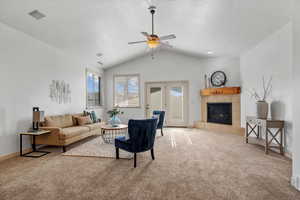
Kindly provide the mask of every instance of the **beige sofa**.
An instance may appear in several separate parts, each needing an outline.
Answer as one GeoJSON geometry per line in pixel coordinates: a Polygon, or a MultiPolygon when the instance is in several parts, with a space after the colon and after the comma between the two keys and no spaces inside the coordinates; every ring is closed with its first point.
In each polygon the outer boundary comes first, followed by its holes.
{"type": "Polygon", "coordinates": [[[66,150],[66,146],[73,143],[93,135],[101,135],[101,126],[103,123],[88,124],[81,126],[78,125],[76,117],[83,116],[82,114],[75,114],[73,115],[67,114],[65,115],[49,116],[45,117],[45,122],[42,124],[41,129],[46,130],[50,130],[51,132],[50,134],[46,134],[36,137],[36,144],[41,144],[57,146],[61,146],[64,153],[66,150]]]}

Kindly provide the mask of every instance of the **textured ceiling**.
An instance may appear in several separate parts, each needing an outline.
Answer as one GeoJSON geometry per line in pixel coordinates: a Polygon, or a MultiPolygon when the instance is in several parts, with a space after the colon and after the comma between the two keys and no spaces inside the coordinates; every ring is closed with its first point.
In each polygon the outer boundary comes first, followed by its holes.
{"type": "Polygon", "coordinates": [[[177,50],[189,54],[203,56],[209,51],[213,51],[216,56],[236,56],[258,42],[277,29],[289,22],[290,18],[291,0],[162,0],[158,1],[138,0],[21,0],[0,0],[0,21],[79,58],[85,64],[95,64],[97,60],[96,53],[103,53],[102,61],[105,67],[109,67],[146,52],[145,44],[128,46],[127,42],[145,39],[139,32],[144,31],[151,32],[151,19],[148,10],[149,2],[157,6],[157,13],[155,17],[155,27],[157,35],[176,34],[177,38],[169,42],[177,50]],[[37,21],[27,14],[36,8],[47,16],[37,21]]]}

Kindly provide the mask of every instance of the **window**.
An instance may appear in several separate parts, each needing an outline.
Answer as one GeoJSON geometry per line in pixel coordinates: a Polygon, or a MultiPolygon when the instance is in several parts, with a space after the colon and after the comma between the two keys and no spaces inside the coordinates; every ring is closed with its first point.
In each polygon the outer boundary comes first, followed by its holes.
{"type": "Polygon", "coordinates": [[[123,107],[140,107],[140,98],[139,79],[139,75],[116,75],[118,76],[114,76],[114,106],[123,107]]]}
{"type": "Polygon", "coordinates": [[[101,78],[100,74],[97,73],[89,70],[87,70],[86,77],[86,82],[87,88],[86,86],[87,98],[87,108],[93,108],[97,107],[102,106],[101,93],[101,78]]]}

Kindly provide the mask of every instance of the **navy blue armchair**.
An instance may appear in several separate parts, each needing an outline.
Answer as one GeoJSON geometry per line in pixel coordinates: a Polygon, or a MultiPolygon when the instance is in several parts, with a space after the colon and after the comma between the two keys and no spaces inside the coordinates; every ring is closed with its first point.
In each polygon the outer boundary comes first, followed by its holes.
{"type": "Polygon", "coordinates": [[[116,159],[119,159],[119,149],[121,149],[129,152],[134,153],[134,167],[136,167],[136,154],[140,152],[144,152],[150,150],[151,150],[151,155],[153,160],[155,159],[154,156],[154,150],[153,148],[155,139],[157,123],[157,118],[152,118],[154,119],[136,120],[129,120],[128,127],[129,139],[125,140],[127,139],[124,137],[117,137],[115,140],[116,155],[116,159]]]}
{"type": "Polygon", "coordinates": [[[153,110],[153,115],[159,115],[159,120],[157,125],[157,129],[161,129],[161,134],[163,137],[163,128],[165,115],[165,111],[161,111],[155,110],[154,112],[153,110]]]}

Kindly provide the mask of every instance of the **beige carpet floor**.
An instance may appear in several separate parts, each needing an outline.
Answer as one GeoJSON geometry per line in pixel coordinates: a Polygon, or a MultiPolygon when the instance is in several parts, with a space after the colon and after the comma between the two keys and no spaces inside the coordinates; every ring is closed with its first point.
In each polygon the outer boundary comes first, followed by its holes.
{"type": "MultiPolygon", "coordinates": [[[[61,155],[68,156],[91,157],[110,158],[115,159],[115,146],[112,144],[105,143],[101,136],[94,136],[96,137],[91,137],[88,141],[86,140],[80,141],[76,146],[61,155]]],[[[128,152],[121,149],[119,151],[119,155],[120,159],[131,159],[133,158],[133,154],[129,152],[128,152]]]]}
{"type": "Polygon", "coordinates": [[[18,157],[0,163],[0,200],[29,200],[33,199],[40,200],[76,200],[80,199],[87,200],[104,200],[108,199],[127,200],[142,200],[153,199],[160,200],[164,199],[171,200],[179,199],[186,200],[192,199],[211,200],[300,200],[300,193],[290,186],[291,168],[291,161],[275,153],[266,156],[262,147],[254,145],[245,145],[242,137],[237,135],[220,133],[214,133],[192,129],[167,129],[164,136],[156,139],[155,150],[156,161],[152,161],[149,152],[138,155],[138,167],[133,169],[133,160],[122,159],[118,160],[105,158],[63,156],[58,148],[49,148],[53,153],[38,159],[18,157]]]}

